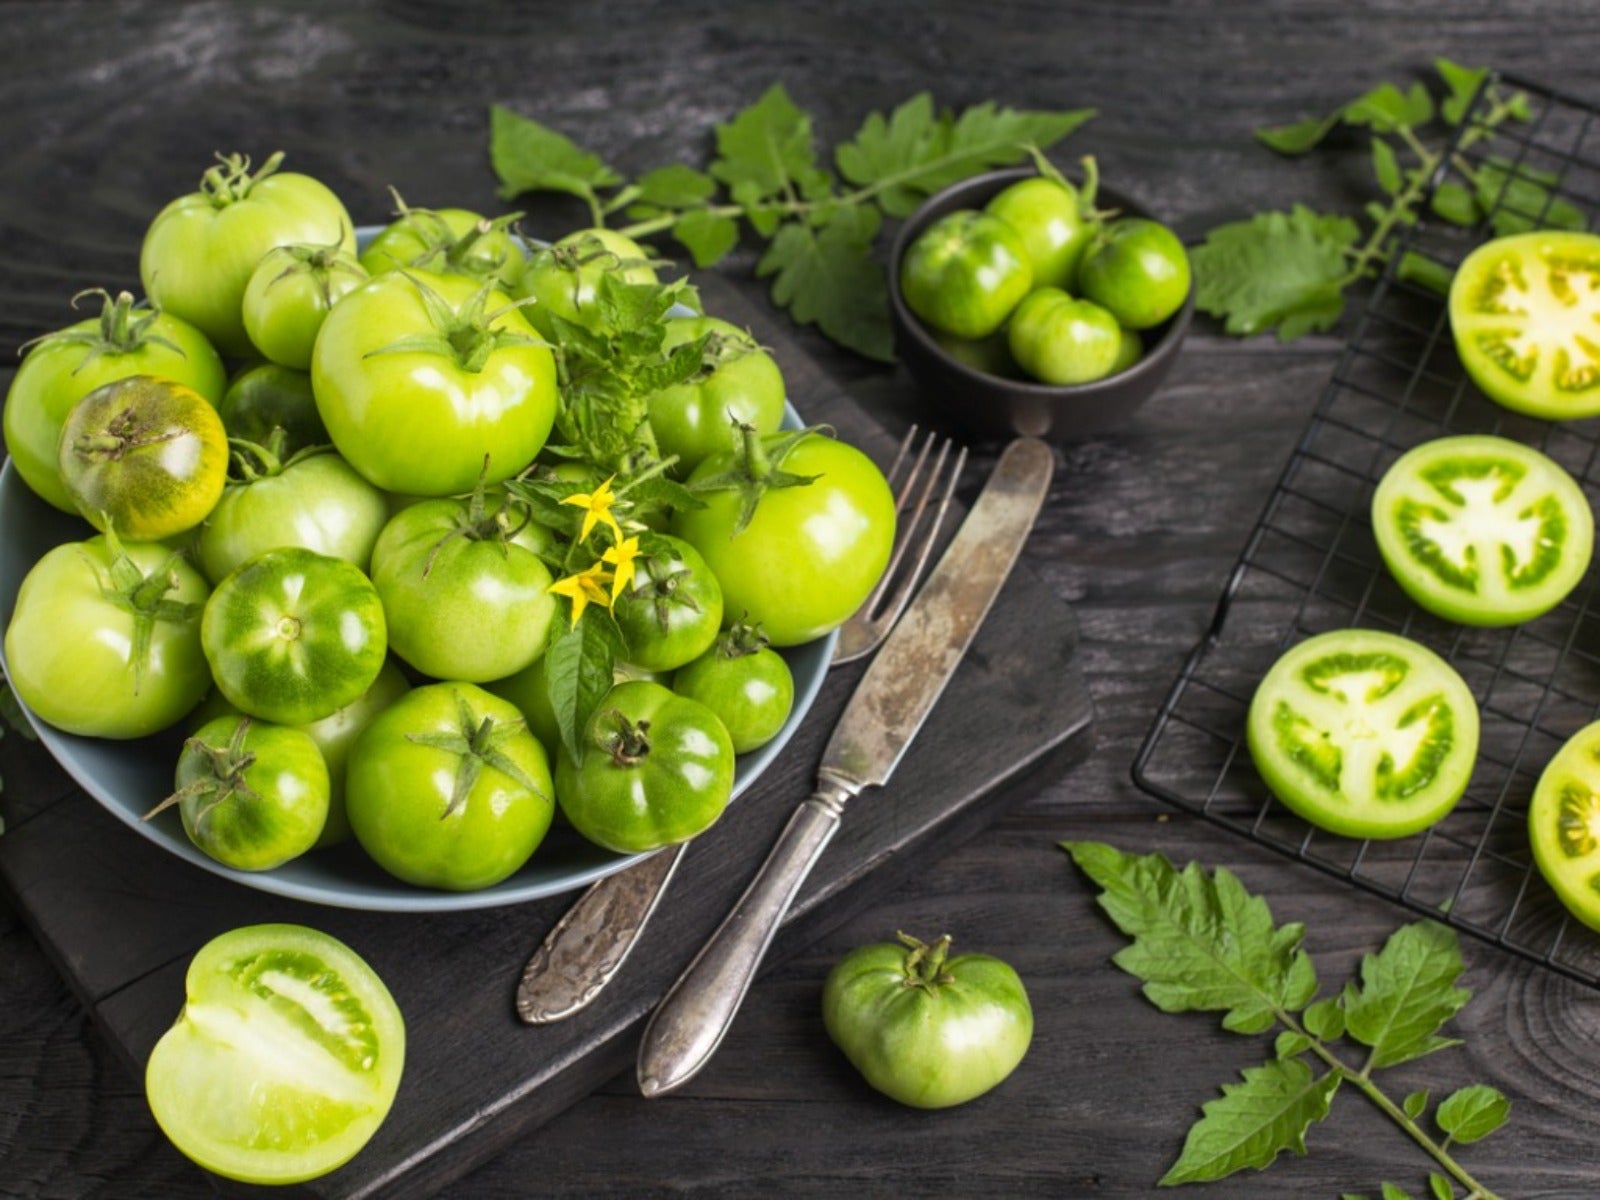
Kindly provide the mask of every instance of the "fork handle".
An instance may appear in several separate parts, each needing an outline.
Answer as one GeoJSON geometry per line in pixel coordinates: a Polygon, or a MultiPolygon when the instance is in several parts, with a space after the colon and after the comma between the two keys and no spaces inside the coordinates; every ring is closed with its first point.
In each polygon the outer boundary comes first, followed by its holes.
{"type": "Polygon", "coordinates": [[[784,916],[817,859],[838,828],[843,806],[853,792],[832,782],[823,782],[792,816],[771,853],[737,904],[654,1012],[643,1036],[637,1063],[638,1085],[646,1098],[662,1095],[685,1084],[707,1063],[723,1039],[784,916]]]}
{"type": "Polygon", "coordinates": [[[591,885],[550,931],[524,969],[517,992],[516,1005],[520,1018],[529,1024],[548,1024],[570,1017],[588,1006],[618,973],[658,905],[685,851],[686,842],[660,851],[591,885]]]}

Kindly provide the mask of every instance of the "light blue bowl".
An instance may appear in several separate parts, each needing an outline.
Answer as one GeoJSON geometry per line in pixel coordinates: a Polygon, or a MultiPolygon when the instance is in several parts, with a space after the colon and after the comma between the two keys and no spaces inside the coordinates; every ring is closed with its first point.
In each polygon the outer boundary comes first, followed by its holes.
{"type": "MultiPolygon", "coordinates": [[[[434,891],[403,883],[384,872],[354,843],[312,852],[268,872],[240,872],[210,859],[189,841],[174,810],[145,823],[140,818],[170,793],[182,734],[176,731],[128,742],[67,735],[23,708],[43,744],[67,772],[89,794],[128,828],[194,865],[259,890],[315,903],[375,911],[446,911],[507,905],[572,891],[620,870],[642,856],[621,856],[592,845],[559,821],[523,869],[493,887],[469,893],[434,891]]],[[[85,540],[96,533],[84,520],[62,513],[35,496],[8,460],[0,469],[0,618],[8,626],[23,577],[45,552],[63,542],[85,540]]],[[[837,635],[783,651],[794,675],[796,703],[777,738],[737,760],[734,798],[742,795],[780,753],[811,706],[826,674],[837,635]]],[[[788,406],[784,426],[799,429],[800,416],[788,406]]]]}

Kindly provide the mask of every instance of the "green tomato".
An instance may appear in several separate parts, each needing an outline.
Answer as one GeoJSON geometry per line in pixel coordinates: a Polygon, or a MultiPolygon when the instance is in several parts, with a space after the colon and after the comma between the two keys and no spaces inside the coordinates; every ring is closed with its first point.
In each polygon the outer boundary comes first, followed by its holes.
{"type": "Polygon", "coordinates": [[[722,634],[707,652],[680,668],[671,679],[674,692],[703,704],[719,718],[728,732],[736,754],[744,754],[766,744],[781,731],[793,708],[794,688],[793,675],[784,657],[767,647],[764,634],[741,622],[722,634]]]}
{"type": "Polygon", "coordinates": [[[219,692],[244,713],[282,725],[304,725],[328,716],[361,696],[374,682],[386,658],[386,627],[383,608],[371,581],[354,565],[303,548],[273,549],[247,561],[220,582],[205,605],[201,626],[201,643],[219,692]]]}
{"type": "Polygon", "coordinates": [[[1248,711],[1247,736],[1252,759],[1269,789],[1290,810],[1320,828],[1349,837],[1381,839],[1403,838],[1430,826],[1452,810],[1468,784],[1479,746],[1479,713],[1470,689],[1449,664],[1422,645],[1401,636],[1365,629],[1340,629],[1304,640],[1281,656],[1259,683],[1248,711]]]}
{"type": "Polygon", "coordinates": [[[1550,760],[1536,784],[1528,812],[1528,832],[1534,859],[1542,876],[1572,915],[1591,928],[1600,930],[1600,821],[1600,723],[1593,723],[1577,731],[1550,760]]]}
{"type": "Polygon", "coordinates": [[[334,303],[365,280],[369,274],[353,255],[336,246],[287,245],[268,250],[250,275],[242,299],[242,319],[251,344],[273,363],[303,371],[309,369],[315,338],[334,303]]]}
{"type": "MultiPolygon", "coordinates": [[[[365,571],[380,533],[389,517],[386,495],[365,480],[335,453],[323,452],[295,458],[282,465],[270,457],[246,479],[228,484],[199,532],[195,551],[205,575],[215,583],[251,558],[268,550],[296,546],[347,561],[365,571]]],[[[240,458],[251,459],[247,451],[240,458]]]]}
{"type": "Polygon", "coordinates": [[[711,710],[656,683],[640,680],[615,685],[593,712],[580,736],[580,756],[575,760],[563,749],[559,751],[555,779],[557,800],[565,817],[583,836],[605,848],[622,853],[641,852],[688,840],[713,825],[731,799],[734,776],[734,751],[727,731],[711,710]]]}
{"type": "Polygon", "coordinates": [[[83,516],[98,529],[114,528],[120,535],[138,541],[153,541],[171,537],[196,527],[214,507],[224,488],[228,457],[226,433],[214,406],[201,394],[176,382],[151,376],[130,376],[95,389],[75,405],[62,428],[57,460],[62,482],[83,516]]]}
{"type": "Polygon", "coordinates": [[[633,239],[604,227],[577,230],[534,254],[516,290],[521,298],[531,297],[537,302],[526,311],[529,319],[544,337],[558,341],[551,316],[597,331],[603,323],[597,308],[598,282],[610,272],[626,284],[657,283],[657,276],[647,252],[633,239]]]}
{"type": "MultiPolygon", "coordinates": [[[[763,628],[774,646],[792,646],[823,636],[845,622],[867,598],[888,564],[895,532],[895,499],[882,473],[865,454],[843,442],[813,432],[799,438],[785,434],[759,439],[752,435],[741,454],[761,456],[743,472],[765,475],[775,468],[800,477],[816,476],[811,483],[763,490],[747,525],[739,529],[744,500],[739,488],[702,492],[705,508],[675,514],[670,532],[696,547],[723,587],[724,614],[740,615],[763,628]]],[[[740,467],[735,455],[719,453],[705,460],[690,476],[690,485],[730,475],[740,467]]]]}
{"type": "Polygon", "coordinates": [[[545,444],[557,409],[556,367],[549,348],[535,342],[534,331],[500,292],[480,297],[480,285],[465,277],[410,271],[378,274],[346,296],[331,311],[316,342],[311,371],[317,406],[336,448],[365,478],[387,491],[416,495],[443,496],[467,493],[481,480],[497,483],[525,468],[545,444]]]}
{"type": "Polygon", "coordinates": [[[399,218],[378,232],[361,255],[361,264],[372,276],[391,271],[421,269],[436,273],[462,275],[480,281],[492,280],[500,287],[510,289],[518,283],[526,267],[526,257],[516,237],[506,230],[507,218],[492,221],[475,212],[458,208],[428,209],[402,207],[399,218]]]}
{"type": "Polygon", "coordinates": [[[238,438],[266,447],[282,442],[275,453],[285,457],[313,445],[328,445],[330,439],[317,408],[309,373],[272,363],[257,363],[239,372],[230,382],[217,408],[230,438],[238,438]]]}
{"type": "Polygon", "coordinates": [[[329,813],[330,785],[328,768],[314,740],[301,730],[255,721],[244,715],[223,715],[208,722],[186,740],[175,771],[175,792],[145,818],[171,805],[178,805],[184,830],[194,845],[215,861],[242,871],[269,870],[299,856],[317,844],[329,813]]]}
{"type": "Polygon", "coordinates": [[[1449,286],[1448,309],[1455,346],[1463,368],[1486,396],[1510,410],[1549,420],[1580,419],[1600,414],[1600,343],[1594,332],[1600,319],[1600,237],[1590,233],[1543,230],[1493,239],[1478,247],[1462,261],[1449,286]]]}
{"type": "Polygon", "coordinates": [[[253,174],[248,159],[234,154],[206,171],[197,190],[173,200],[158,213],[145,234],[139,259],[142,284],[154,304],[198,327],[221,352],[242,358],[253,352],[243,321],[243,298],[252,273],[269,250],[286,244],[335,245],[350,255],[355,253],[353,225],[341,201],[327,187],[307,175],[277,171],[284,155],[275,153],[253,174]]]}
{"type": "Polygon", "coordinates": [[[1070,288],[1083,253],[1093,236],[1095,225],[1083,218],[1078,190],[1063,181],[1041,177],[1020,180],[1006,187],[985,205],[985,213],[1003,221],[1018,234],[1031,267],[1034,287],[1048,286],[1070,288]]]}
{"type": "Polygon", "coordinates": [[[356,1155],[385,1119],[400,1083],[405,1055],[405,1027],[393,998],[373,969],[344,943],[308,927],[281,924],[240,927],[212,939],[196,954],[185,976],[185,1000],[175,1023],[157,1042],[144,1072],[147,1098],[158,1125],[181,1152],[214,1174],[249,1183],[286,1185],[326,1174],[356,1155]]]}
{"type": "Polygon", "coordinates": [[[823,987],[822,1005],[824,1024],[832,1040],[875,1089],[906,1105],[933,1110],[965,1103],[995,1087],[1015,1070],[1032,1042],[1033,1016],[1026,990],[1013,968],[995,957],[977,954],[948,957],[949,936],[930,947],[902,933],[899,943],[875,943],[851,951],[832,968],[823,987]]]}
{"type": "Polygon", "coordinates": [[[14,375],[5,399],[3,426],[6,448],[21,478],[37,494],[59,509],[74,514],[78,511],[60,476],[57,454],[61,429],[74,405],[85,396],[110,382],[136,375],[156,376],[188,386],[214,404],[222,397],[226,374],[219,356],[199,330],[172,314],[141,310],[127,291],[114,298],[103,291],[103,313],[36,340],[14,375]]]}
{"type": "Polygon", "coordinates": [[[1109,373],[1117,374],[1130,368],[1138,363],[1143,356],[1144,348],[1142,339],[1137,332],[1121,328],[1117,356],[1109,373]]]}
{"type": "Polygon", "coordinates": [[[1029,375],[1042,382],[1055,385],[1071,385],[1091,382],[1111,374],[1123,353],[1123,333],[1112,314],[1093,302],[1075,299],[1059,288],[1041,288],[1029,294],[1019,305],[1009,325],[1009,347],[1016,362],[1029,375]]]}
{"type": "Polygon", "coordinates": [[[937,331],[931,331],[934,339],[947,355],[973,370],[1003,378],[1020,379],[1023,373],[1010,352],[1008,327],[1004,326],[982,339],[960,338],[937,331]]]}
{"type": "Polygon", "coordinates": [[[647,537],[644,552],[635,562],[636,574],[613,605],[613,614],[627,647],[626,660],[630,665],[654,672],[670,672],[697,657],[710,647],[721,627],[724,609],[721,585],[701,555],[687,542],[664,534],[647,537]]]}
{"type": "Polygon", "coordinates": [[[486,690],[514,704],[524,716],[529,729],[552,756],[561,739],[558,719],[550,696],[546,670],[549,658],[542,654],[528,666],[511,675],[484,685],[486,690]]]}
{"type": "Polygon", "coordinates": [[[39,718],[64,731],[85,736],[125,739],[146,736],[175,724],[201,700],[210,681],[200,639],[201,608],[210,591],[201,575],[168,547],[157,544],[110,545],[104,536],[57,546],[46,552],[24,576],[4,639],[6,675],[17,697],[39,718]]]}
{"type": "Polygon", "coordinates": [[[727,322],[711,317],[684,317],[667,320],[663,353],[705,337],[705,369],[689,381],[658,391],[649,397],[649,420],[660,454],[677,457],[676,472],[686,474],[712,453],[736,449],[738,425],[752,425],[761,433],[777,432],[784,413],[785,386],[781,372],[773,358],[746,333],[727,322]]]}
{"type": "Polygon", "coordinates": [[[1508,439],[1479,435],[1438,438],[1411,449],[1392,464],[1374,491],[1371,510],[1372,527],[1382,559],[1406,593],[1429,612],[1463,624],[1490,626],[1517,624],[1534,618],[1558,606],[1584,578],[1592,556],[1595,521],[1582,488],[1560,465],[1538,451],[1508,439]]]}
{"type": "Polygon", "coordinates": [[[385,524],[372,553],[372,578],[387,615],[391,648],[416,670],[435,678],[472,682],[493,681],[522,670],[543,652],[557,608],[549,589],[554,579],[539,554],[552,543],[549,530],[531,521],[518,504],[502,495],[497,501],[440,499],[423,501],[400,510],[385,524]]]}
{"type": "Polygon", "coordinates": [[[1157,326],[1182,308],[1191,287],[1191,267],[1183,244],[1167,226],[1144,218],[1122,218],[1102,228],[1085,251],[1078,272],[1078,291],[1083,297],[1105,307],[1122,327],[1139,331],[1157,326]]]}
{"type": "Polygon", "coordinates": [[[903,257],[898,276],[902,295],[912,312],[935,330],[966,339],[982,339],[997,330],[1033,286],[1033,276],[1026,249],[1019,235],[1001,219],[973,210],[958,210],[936,220],[916,238],[903,257]]]}
{"type": "Polygon", "coordinates": [[[346,802],[349,821],[358,841],[380,866],[405,882],[455,891],[479,890],[499,882],[521,868],[543,839],[555,813],[547,754],[513,705],[470,683],[446,682],[415,688],[375,717],[356,740],[347,759],[346,802]]]}

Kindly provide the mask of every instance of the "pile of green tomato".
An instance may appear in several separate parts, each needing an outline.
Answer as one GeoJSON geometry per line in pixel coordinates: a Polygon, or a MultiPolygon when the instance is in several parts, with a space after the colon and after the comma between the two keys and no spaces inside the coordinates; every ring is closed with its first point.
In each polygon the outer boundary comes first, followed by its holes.
{"type": "Polygon", "coordinates": [[[1122,372],[1137,363],[1145,352],[1141,334],[1160,326],[1181,308],[1190,290],[1191,268],[1183,244],[1168,226],[1144,217],[1117,217],[1094,210],[1095,174],[1091,165],[1082,191],[1054,172],[1015,181],[999,192],[981,209],[959,209],[934,220],[911,244],[900,263],[899,288],[908,307],[953,357],[976,369],[1004,377],[1022,377],[1053,385],[1082,385],[1122,372]]]}
{"type": "Polygon", "coordinates": [[[894,503],[883,475],[861,452],[820,432],[780,433],[785,387],[777,365],[746,333],[708,315],[669,316],[660,354],[692,342],[704,356],[696,374],[653,392],[622,464],[554,453],[573,368],[566,341],[584,338],[591,360],[607,351],[606,276],[633,287],[657,287],[656,265],[636,243],[608,229],[580,230],[549,246],[523,240],[508,217],[406,207],[359,252],[346,206],[319,180],[280,169],[280,154],[260,166],[227,157],[152,220],[139,257],[146,302],[102,293],[104,312],[33,343],[5,399],[4,430],[15,472],[44,501],[87,520],[83,538],[47,551],[25,576],[4,642],[11,685],[36,716],[74,735],[131,740],[176,726],[188,733],[168,802],[202,851],[232,868],[261,871],[351,837],[399,880],[445,890],[483,889],[518,871],[543,840],[558,808],[581,834],[615,852],[638,852],[694,836],[718,818],[733,788],[735,757],[775,736],[789,716],[795,689],[780,648],[822,637],[852,614],[884,571],[894,536],[894,503]],[[544,655],[588,605],[614,626],[618,680],[574,738],[563,743],[544,655]],[[815,481],[775,490],[706,490],[701,507],[649,512],[629,499],[631,478],[729,479],[754,462],[815,481]],[[532,480],[557,498],[543,511],[515,489],[532,480]]]}

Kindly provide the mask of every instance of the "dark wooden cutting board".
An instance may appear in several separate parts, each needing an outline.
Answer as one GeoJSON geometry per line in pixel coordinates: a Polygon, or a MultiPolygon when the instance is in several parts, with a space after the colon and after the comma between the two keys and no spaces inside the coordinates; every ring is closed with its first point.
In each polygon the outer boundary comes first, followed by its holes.
{"type": "MultiPolygon", "coordinates": [[[[136,1074],[181,1007],[186,963],[206,940],[237,925],[290,921],[320,928],[356,948],[389,984],[407,1020],[406,1072],[393,1111],[368,1147],[341,1170],[294,1191],[316,1197],[422,1197],[436,1191],[629,1066],[648,1013],[737,898],[795,805],[809,793],[823,745],[863,666],[832,672],[807,719],[773,767],[688,853],[667,899],[618,980],[587,1011],[561,1024],[532,1028],[517,1021],[512,1000],[522,964],[573,898],[559,897],[494,909],[431,915],[367,913],[317,906],[259,893],[185,863],[120,824],[72,784],[40,747],[13,736],[0,741],[5,836],[0,837],[0,883],[106,1036],[136,1074]]],[[[1075,617],[1023,564],[1010,579],[974,645],[888,787],[856,800],[778,935],[767,962],[775,964],[992,819],[1004,806],[1087,753],[1092,712],[1078,662],[1075,617]]],[[[702,282],[707,309],[747,327],[776,353],[796,407],[887,464],[896,441],[789,344],[775,318],[711,276],[702,282]]]]}

